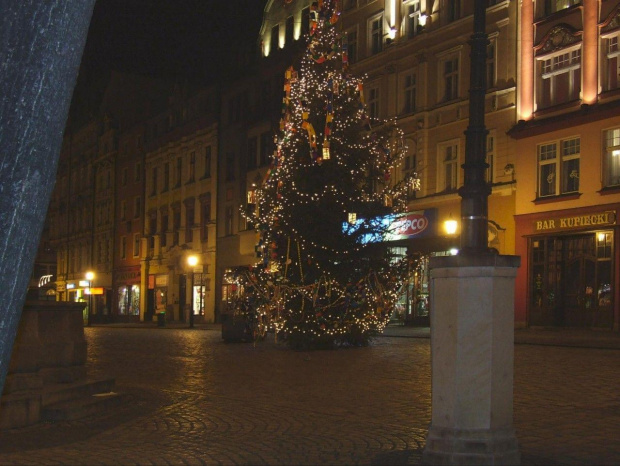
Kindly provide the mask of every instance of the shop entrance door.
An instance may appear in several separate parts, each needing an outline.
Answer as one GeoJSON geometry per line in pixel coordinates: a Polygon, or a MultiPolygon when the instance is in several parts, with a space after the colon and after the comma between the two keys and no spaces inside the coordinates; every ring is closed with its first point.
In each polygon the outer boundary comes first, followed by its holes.
{"type": "Polygon", "coordinates": [[[596,279],[596,246],[594,233],[575,237],[568,237],[563,242],[564,256],[565,260],[562,287],[564,319],[564,325],[572,327],[588,327],[592,325],[593,310],[596,305],[595,299],[596,279]]]}

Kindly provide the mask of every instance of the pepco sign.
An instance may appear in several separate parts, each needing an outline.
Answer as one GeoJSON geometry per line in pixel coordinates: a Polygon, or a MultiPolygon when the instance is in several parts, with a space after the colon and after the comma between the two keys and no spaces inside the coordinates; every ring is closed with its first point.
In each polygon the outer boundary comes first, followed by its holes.
{"type": "Polygon", "coordinates": [[[425,236],[433,228],[431,228],[436,216],[436,209],[428,209],[430,210],[411,212],[400,216],[391,223],[385,236],[384,239],[388,241],[425,236]]]}

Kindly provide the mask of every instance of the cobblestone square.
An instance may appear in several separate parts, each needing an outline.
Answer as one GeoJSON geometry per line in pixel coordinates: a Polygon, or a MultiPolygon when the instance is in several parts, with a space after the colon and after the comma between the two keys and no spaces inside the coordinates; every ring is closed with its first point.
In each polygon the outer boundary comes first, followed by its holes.
{"type": "MultiPolygon", "coordinates": [[[[117,391],[125,396],[120,406],[100,415],[78,421],[47,423],[0,433],[0,464],[419,464],[430,417],[430,341],[426,338],[380,337],[368,348],[307,352],[294,351],[273,342],[273,336],[259,344],[225,344],[216,330],[94,327],[85,330],[89,346],[88,368],[90,376],[115,376],[117,391]]],[[[515,345],[515,422],[524,464],[620,464],[620,382],[618,350],[529,345],[515,345]]]]}

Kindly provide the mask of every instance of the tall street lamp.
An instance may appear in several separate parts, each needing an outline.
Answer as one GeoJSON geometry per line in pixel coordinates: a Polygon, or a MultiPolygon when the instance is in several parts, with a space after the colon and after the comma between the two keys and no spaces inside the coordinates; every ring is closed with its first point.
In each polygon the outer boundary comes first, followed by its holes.
{"type": "Polygon", "coordinates": [[[187,262],[190,267],[191,271],[191,287],[190,300],[189,321],[189,328],[194,328],[194,268],[198,263],[198,257],[195,255],[191,255],[187,257],[187,262]]]}
{"type": "Polygon", "coordinates": [[[86,271],[85,278],[88,280],[89,284],[88,290],[89,300],[88,310],[87,317],[87,326],[90,326],[91,322],[92,304],[92,282],[95,276],[94,272],[90,271],[86,271]]]}

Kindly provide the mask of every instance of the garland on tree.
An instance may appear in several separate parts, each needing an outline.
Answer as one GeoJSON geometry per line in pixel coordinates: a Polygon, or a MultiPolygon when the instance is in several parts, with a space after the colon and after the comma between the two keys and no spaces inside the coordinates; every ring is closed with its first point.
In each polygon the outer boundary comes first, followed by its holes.
{"type": "Polygon", "coordinates": [[[309,42],[298,72],[293,66],[286,69],[281,119],[272,163],[257,194],[257,208],[247,219],[255,224],[258,233],[256,248],[258,263],[250,270],[237,271],[225,278],[242,288],[237,308],[261,334],[269,327],[296,348],[332,347],[336,344],[363,345],[385,328],[411,263],[394,256],[381,240],[390,224],[385,220],[406,206],[406,192],[420,186],[416,175],[397,182],[391,178],[395,168],[400,164],[404,149],[403,135],[393,122],[371,119],[364,102],[362,81],[349,73],[346,42],[335,28],[340,14],[335,0],[315,1],[311,6],[309,42]]]}

